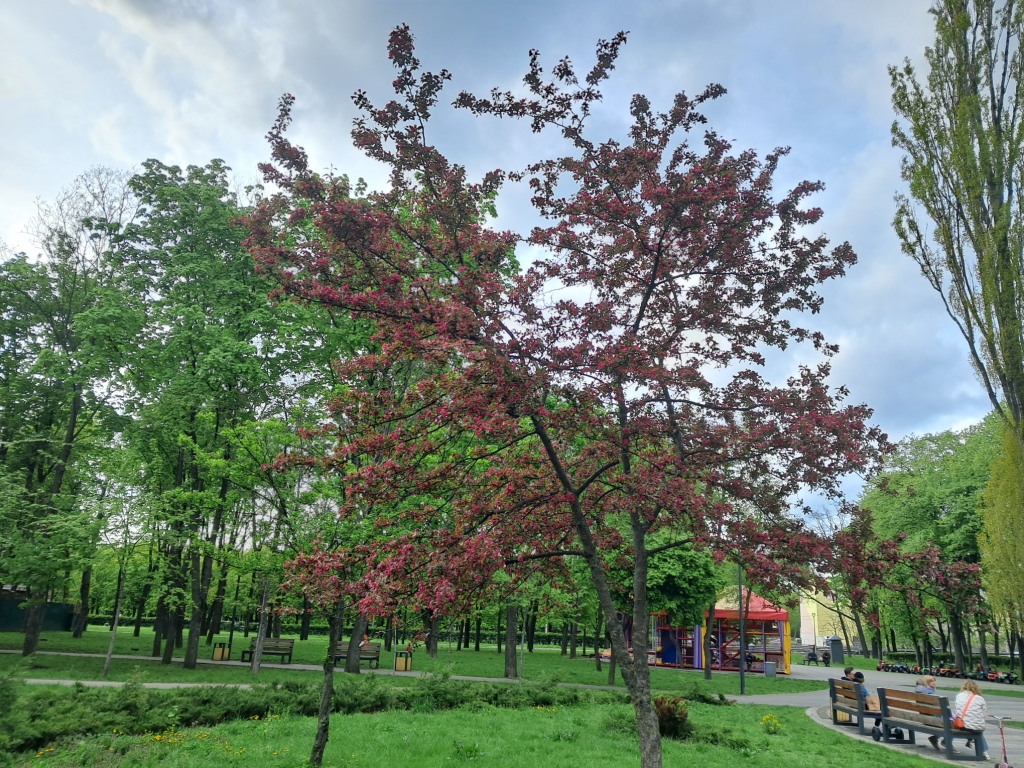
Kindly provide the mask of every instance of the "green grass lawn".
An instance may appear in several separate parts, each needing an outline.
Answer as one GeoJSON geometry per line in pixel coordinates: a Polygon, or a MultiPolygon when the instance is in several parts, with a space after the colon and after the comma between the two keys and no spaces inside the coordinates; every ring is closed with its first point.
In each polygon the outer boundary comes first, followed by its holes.
{"type": "MultiPolygon", "coordinates": [[[[138,666],[144,673],[143,682],[249,682],[253,679],[246,668],[205,664],[192,671],[181,669],[181,648],[175,654],[176,663],[161,665],[149,655],[153,633],[145,628],[139,638],[134,638],[130,630],[119,634],[115,653],[138,656],[138,660],[113,660],[110,680],[126,680],[138,666]]],[[[608,684],[608,665],[598,673],[593,658],[571,660],[556,648],[537,647],[534,653],[525,653],[521,674],[525,680],[601,685],[608,684]]],[[[469,650],[457,651],[442,644],[436,659],[430,659],[421,647],[413,654],[413,670],[473,677],[502,678],[504,670],[504,656],[493,646],[484,646],[480,652],[469,650]]],[[[697,682],[708,692],[738,695],[740,678],[734,673],[714,673],[711,681],[704,681],[702,671],[651,668],[652,686],[656,692],[684,692],[697,682]]],[[[99,679],[103,659],[62,657],[40,654],[35,657],[35,668],[19,673],[24,677],[68,679],[99,679]]],[[[110,632],[98,627],[90,629],[79,640],[64,632],[43,633],[40,650],[105,654],[110,632]]],[[[772,680],[753,674],[747,676],[747,692],[751,694],[789,693],[828,688],[824,681],[795,680],[782,676],[772,680]]],[[[313,637],[295,644],[294,663],[321,664],[326,650],[326,637],[313,637]]],[[[265,668],[260,674],[259,681],[274,682],[285,679],[319,680],[319,673],[292,669],[265,668]]],[[[0,648],[19,649],[23,635],[17,633],[0,633],[0,648]]],[[[249,641],[236,632],[233,659],[239,659],[241,650],[249,647],[249,641]]],[[[0,669],[11,668],[19,657],[0,653],[0,669]]],[[[382,651],[381,669],[393,668],[393,654],[382,651]]],[[[201,658],[210,658],[213,649],[202,644],[201,658]]],[[[621,678],[617,678],[616,685],[622,686],[621,678]]]]}
{"type": "MultiPolygon", "coordinates": [[[[45,632],[40,636],[39,651],[50,651],[106,654],[110,637],[109,629],[97,625],[87,629],[81,638],[75,639],[70,632],[45,632]]],[[[139,637],[134,637],[131,627],[119,627],[114,654],[150,657],[154,633],[148,628],[142,628],[139,637]]],[[[299,641],[297,636],[284,635],[296,639],[293,663],[321,664],[327,649],[327,636],[312,636],[308,641],[299,641]]],[[[0,637],[0,649],[20,650],[23,642],[23,633],[1,632],[0,637]]],[[[239,631],[234,634],[232,659],[239,660],[242,651],[248,649],[253,635],[247,638],[239,631]]],[[[213,647],[205,644],[205,636],[200,645],[200,658],[212,659],[213,647]]],[[[224,632],[214,637],[215,642],[228,642],[230,633],[224,632]]],[[[184,648],[175,649],[174,657],[181,660],[184,656],[184,648]]],[[[270,657],[266,661],[275,661],[278,659],[270,657]]]]}
{"type": "MultiPolygon", "coordinates": [[[[220,683],[250,683],[255,680],[246,667],[203,665],[195,670],[184,670],[180,661],[167,665],[160,664],[158,660],[142,658],[137,660],[117,659],[112,660],[108,679],[112,681],[125,681],[136,674],[142,683],[175,682],[220,683]]],[[[37,655],[30,661],[14,655],[0,654],[0,673],[17,667],[16,676],[25,678],[75,680],[99,680],[102,672],[103,658],[83,658],[68,656],[37,655]]],[[[309,683],[317,683],[323,679],[322,673],[313,671],[264,669],[257,678],[260,683],[276,683],[290,680],[309,683]]]]}
{"type": "MultiPolygon", "coordinates": [[[[511,710],[481,705],[445,712],[391,712],[368,715],[335,715],[324,767],[355,766],[362,768],[413,768],[468,763],[481,768],[520,765],[535,768],[626,768],[639,765],[630,706],[592,705],[574,707],[511,710]]],[[[688,742],[664,742],[665,766],[700,765],[704,768],[734,768],[739,764],[753,768],[814,768],[833,763],[840,753],[844,768],[923,768],[932,763],[880,746],[855,741],[813,723],[800,709],[753,706],[715,707],[694,704],[689,711],[697,732],[688,742]],[[760,718],[771,712],[782,723],[782,732],[769,736],[760,728],[760,718]]],[[[8,757],[9,765],[18,767],[45,765],[63,768],[86,766],[201,768],[208,766],[274,766],[294,768],[305,765],[315,729],[313,718],[284,717],[252,721],[238,721],[207,729],[187,729],[143,736],[105,735],[55,744],[42,751],[8,757]]]]}

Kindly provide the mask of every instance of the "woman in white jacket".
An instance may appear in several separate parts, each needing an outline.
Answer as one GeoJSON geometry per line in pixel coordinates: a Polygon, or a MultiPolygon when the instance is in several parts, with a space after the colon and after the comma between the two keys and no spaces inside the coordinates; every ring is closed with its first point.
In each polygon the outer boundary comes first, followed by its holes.
{"type": "MultiPolygon", "coordinates": [[[[984,759],[989,759],[987,742],[982,732],[985,728],[985,720],[987,716],[987,707],[985,699],[980,695],[980,690],[975,681],[968,679],[963,684],[956,698],[954,708],[954,715],[962,718],[964,722],[964,728],[979,731],[978,735],[984,755],[984,759]]],[[[972,746],[972,739],[967,739],[967,747],[972,746]]]]}

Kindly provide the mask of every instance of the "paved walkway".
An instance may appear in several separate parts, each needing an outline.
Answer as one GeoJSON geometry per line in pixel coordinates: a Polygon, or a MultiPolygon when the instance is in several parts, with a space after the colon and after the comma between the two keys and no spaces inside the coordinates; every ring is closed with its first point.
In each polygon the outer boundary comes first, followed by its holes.
{"type": "MultiPolygon", "coordinates": [[[[871,736],[861,736],[855,727],[834,725],[831,720],[827,692],[820,692],[739,697],[740,702],[749,703],[801,707],[817,723],[857,740],[873,742],[871,736]]],[[[1024,693],[1024,687],[977,681],[984,694],[990,715],[1007,716],[1018,722],[1024,722],[1024,698],[1006,696],[1006,692],[1024,693]]],[[[865,685],[875,690],[880,687],[913,689],[919,675],[871,670],[861,670],[865,676],[865,685]]],[[[843,665],[829,667],[793,665],[791,677],[798,679],[825,680],[842,675],[843,665]]],[[[923,734],[918,736],[919,745],[887,745],[892,749],[949,764],[943,753],[933,749],[923,734]]],[[[1019,759],[1024,753],[1024,730],[1017,728],[1005,728],[1008,755],[1019,759]]],[[[1002,754],[997,723],[990,720],[985,733],[993,763],[1002,754]]],[[[937,693],[954,698],[963,681],[955,678],[938,678],[937,693]]],[[[973,750],[967,750],[959,739],[955,744],[960,751],[955,763],[973,762],[973,750]]]]}
{"type": "MultiPolygon", "coordinates": [[[[834,725],[830,718],[827,692],[821,690],[800,693],[735,696],[736,703],[801,708],[815,722],[853,739],[874,743],[870,736],[861,736],[855,727],[834,725]]],[[[1008,716],[1015,721],[1024,722],[1024,699],[1006,696],[1008,690],[1024,693],[1024,688],[979,681],[979,686],[984,689],[990,715],[1008,716]]],[[[868,688],[913,688],[917,675],[863,670],[868,688]]],[[[823,681],[842,674],[842,666],[835,667],[793,665],[791,678],[823,681]]],[[[922,734],[918,745],[887,745],[892,749],[949,764],[943,752],[934,750],[922,734]]],[[[124,682],[39,679],[25,679],[26,684],[73,686],[78,682],[87,687],[120,687],[124,682]]],[[[240,688],[251,688],[247,683],[228,683],[167,682],[163,683],[143,683],[143,687],[153,689],[183,688],[210,685],[240,688]]],[[[1006,728],[1007,753],[1011,756],[1024,756],[1024,729],[1006,728]]],[[[990,754],[994,762],[1001,751],[998,729],[991,720],[986,732],[990,754]]],[[[450,679],[463,681],[511,684],[520,684],[519,680],[452,675],[450,679]]],[[[263,668],[321,671],[322,665],[264,663],[263,668]]],[[[963,681],[939,678],[939,693],[953,697],[963,681]]],[[[399,672],[384,669],[362,671],[388,676],[416,678],[427,674],[421,671],[399,672]]],[[[39,650],[39,655],[90,657],[104,658],[106,654],[71,653],[39,650]]],[[[198,663],[249,668],[249,664],[238,661],[216,661],[201,658],[198,663]]],[[[623,691],[622,687],[614,687],[583,684],[559,683],[564,687],[623,691]]],[[[958,742],[959,754],[956,763],[973,762],[973,753],[958,742]]],[[[140,659],[137,655],[114,654],[114,659],[140,659]]],[[[0,650],[0,653],[21,653],[15,650],[0,650]]]]}

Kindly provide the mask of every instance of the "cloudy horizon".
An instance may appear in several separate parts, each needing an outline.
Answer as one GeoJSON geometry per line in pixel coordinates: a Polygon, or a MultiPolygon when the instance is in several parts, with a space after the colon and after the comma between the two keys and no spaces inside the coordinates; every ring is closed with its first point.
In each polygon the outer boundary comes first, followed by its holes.
{"type": "MultiPolygon", "coordinates": [[[[777,176],[779,194],[802,179],[822,180],[827,188],[812,201],[826,212],[821,225],[834,244],[849,240],[861,259],[847,277],[827,287],[825,308],[813,323],[842,348],[833,362],[833,383],[847,385],[853,402],[867,402],[891,438],[966,426],[984,417],[990,406],[968,363],[966,346],[912,260],[902,255],[891,225],[899,179],[899,153],[890,146],[889,66],[909,57],[918,63],[933,34],[928,0],[764,3],[756,0],[652,0],[630,4],[557,0],[510,3],[277,0],[38,0],[0,5],[0,91],[8,118],[0,127],[6,158],[0,169],[0,239],[11,251],[34,250],[26,231],[37,200],[49,200],[91,166],[138,167],[147,157],[182,166],[223,158],[242,183],[258,179],[256,164],[269,157],[264,138],[283,92],[297,97],[291,137],[308,150],[313,165],[382,184],[383,171],[351,147],[352,92],[364,88],[377,103],[388,99],[392,74],[386,55],[387,35],[400,22],[411,25],[424,68],[454,73],[445,95],[518,87],[532,47],[540,50],[548,67],[566,54],[582,69],[590,67],[595,42],[626,29],[630,34],[595,120],[610,136],[623,131],[630,94],[644,91],[662,108],[679,89],[694,95],[710,83],[721,83],[729,93],[706,109],[713,128],[740,149],[753,148],[763,155],[778,146],[792,147],[777,176]]],[[[493,168],[521,168],[545,143],[522,129],[439,109],[432,139],[476,176],[493,168]]],[[[499,201],[501,226],[521,230],[532,216],[522,190],[508,189],[499,201]]]]}

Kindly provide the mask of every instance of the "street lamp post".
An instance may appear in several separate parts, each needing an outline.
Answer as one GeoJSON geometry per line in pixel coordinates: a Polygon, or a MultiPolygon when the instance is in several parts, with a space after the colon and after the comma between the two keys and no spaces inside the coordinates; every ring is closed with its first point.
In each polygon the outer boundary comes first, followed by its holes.
{"type": "Polygon", "coordinates": [[[740,680],[740,694],[745,696],[746,641],[745,628],[745,618],[743,610],[743,573],[742,564],[738,564],[738,600],[740,632],[740,649],[739,658],[740,680]]]}

